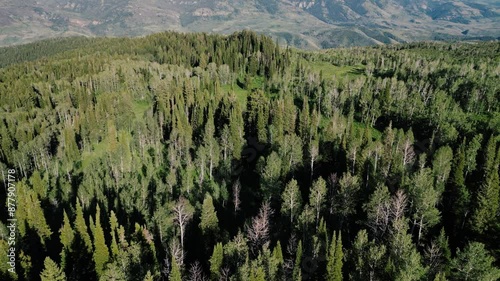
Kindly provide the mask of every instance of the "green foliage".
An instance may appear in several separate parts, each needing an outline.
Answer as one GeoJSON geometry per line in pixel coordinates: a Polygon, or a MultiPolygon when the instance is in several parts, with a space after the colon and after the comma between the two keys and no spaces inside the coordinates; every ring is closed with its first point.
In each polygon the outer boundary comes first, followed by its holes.
{"type": "Polygon", "coordinates": [[[44,264],[45,268],[44,269],[40,275],[41,280],[44,281],[64,281],[66,280],[66,276],[63,270],[59,268],[59,267],[53,260],[48,257],[46,258],[45,259],[44,264]]]}
{"type": "Polygon", "coordinates": [[[283,271],[283,266],[284,262],[282,250],[281,246],[280,241],[278,241],[272,252],[272,255],[269,260],[269,278],[273,280],[276,280],[281,278],[284,272],[283,271]]]}
{"type": "Polygon", "coordinates": [[[343,262],[344,256],[343,252],[342,239],[341,233],[339,231],[338,241],[337,239],[335,253],[334,252],[334,257],[335,263],[334,261],[333,279],[331,279],[335,281],[339,281],[343,280],[342,273],[343,262]]]}
{"type": "Polygon", "coordinates": [[[485,171],[485,178],[478,192],[478,204],[473,217],[473,229],[478,232],[481,233],[487,229],[492,227],[499,218],[498,211],[500,208],[500,179],[498,167],[500,166],[500,149],[497,149],[497,142],[496,137],[492,135],[487,145],[486,152],[486,161],[484,169],[485,171]]]}
{"type": "Polygon", "coordinates": [[[297,181],[293,178],[286,186],[281,196],[282,200],[282,206],[281,211],[283,214],[287,214],[290,218],[290,221],[293,225],[294,218],[300,211],[302,204],[302,199],[298,185],[297,181]]]}
{"type": "Polygon", "coordinates": [[[408,190],[409,199],[411,203],[410,207],[413,213],[412,218],[415,224],[418,228],[418,240],[420,240],[425,230],[434,226],[439,223],[440,217],[440,212],[437,208],[440,196],[439,192],[435,190],[432,181],[432,171],[425,167],[415,174],[410,180],[408,190]]]}
{"type": "Polygon", "coordinates": [[[214,248],[212,255],[210,259],[210,266],[211,278],[214,280],[218,280],[220,275],[220,271],[223,264],[223,260],[224,256],[223,247],[222,243],[217,243],[214,248]]]}
{"type": "Polygon", "coordinates": [[[407,234],[407,227],[403,218],[395,221],[393,226],[395,232],[391,238],[389,249],[390,258],[387,263],[387,272],[396,280],[419,280],[426,274],[426,269],[421,262],[421,257],[412,241],[411,235],[407,234]]]}
{"type": "Polygon", "coordinates": [[[338,238],[334,231],[331,241],[328,254],[327,262],[327,271],[326,280],[331,281],[339,281],[343,280],[342,274],[343,258],[344,258],[342,242],[341,233],[339,233],[338,238]]]}
{"type": "MultiPolygon", "coordinates": [[[[465,263],[465,249],[456,256],[449,250],[480,240],[496,259],[498,255],[498,165],[500,157],[495,119],[500,108],[497,98],[498,43],[456,44],[423,43],[309,52],[280,48],[268,38],[246,31],[227,36],[167,32],[140,38],[106,38],[82,40],[81,46],[50,46],[65,52],[37,60],[42,50],[12,60],[0,70],[0,164],[7,184],[16,184],[18,233],[16,250],[19,254],[18,280],[33,280],[42,273],[44,257],[61,255],[61,266],[69,280],[134,280],[170,278],[177,280],[207,275],[210,267],[213,278],[317,280],[384,280],[461,279],[458,268],[465,263]],[[340,231],[333,241],[326,235],[334,231],[340,231]],[[5,173],[15,169],[15,181],[5,173]],[[100,208],[105,211],[106,220],[101,222],[100,208]],[[279,244],[288,238],[286,247],[279,244]]],[[[7,249],[9,229],[0,227],[0,248],[7,249]]]]}
{"type": "Polygon", "coordinates": [[[316,217],[316,221],[317,225],[319,223],[320,213],[322,210],[326,201],[326,195],[327,191],[326,184],[325,180],[322,178],[320,178],[314,182],[309,196],[309,204],[315,209],[316,217]]]}
{"type": "Polygon", "coordinates": [[[82,208],[79,201],[77,199],[76,206],[76,211],[75,226],[76,230],[85,244],[88,252],[92,252],[92,244],[85,219],[84,217],[82,208]]]}
{"type": "Polygon", "coordinates": [[[295,262],[293,267],[292,278],[293,281],[298,281],[302,280],[302,259],[303,251],[302,240],[300,240],[297,247],[295,255],[295,262]]]}
{"type": "Polygon", "coordinates": [[[345,173],[339,181],[338,189],[336,193],[334,204],[335,209],[340,216],[342,220],[344,220],[351,215],[355,213],[356,209],[357,201],[359,200],[358,195],[360,188],[360,181],[357,175],[353,175],[349,172],[345,173]]]}
{"type": "Polygon", "coordinates": [[[265,166],[263,160],[261,163],[261,188],[266,198],[272,197],[276,197],[280,194],[277,194],[279,190],[281,171],[282,160],[281,159],[276,152],[273,151],[265,160],[265,166]]]}
{"type": "Polygon", "coordinates": [[[451,263],[451,273],[454,279],[459,280],[498,280],[500,277],[500,269],[494,266],[494,259],[487,251],[482,243],[475,242],[471,242],[462,250],[458,250],[456,258],[453,259],[451,263]]]}
{"type": "Polygon", "coordinates": [[[42,208],[41,203],[37,194],[34,190],[29,188],[25,181],[23,181],[18,183],[17,187],[18,193],[18,202],[19,206],[26,206],[26,208],[18,208],[17,212],[13,213],[16,217],[19,222],[19,231],[22,236],[26,235],[27,230],[25,226],[27,225],[31,229],[35,230],[42,244],[51,236],[52,232],[49,226],[46,221],[44,213],[42,208]]]}
{"type": "Polygon", "coordinates": [[[252,271],[249,280],[252,281],[265,281],[266,279],[265,273],[263,268],[260,266],[252,268],[252,271]]]}
{"type": "Polygon", "coordinates": [[[436,187],[440,192],[444,191],[444,185],[447,181],[451,170],[451,166],[453,155],[452,149],[448,146],[440,148],[435,152],[433,162],[432,160],[433,171],[435,182],[436,187]]]}
{"type": "Polygon", "coordinates": [[[367,231],[363,229],[357,233],[350,258],[355,269],[351,272],[350,277],[354,280],[363,280],[378,279],[381,274],[384,263],[384,259],[386,256],[387,249],[385,245],[379,245],[374,241],[369,241],[367,231]]]}
{"type": "Polygon", "coordinates": [[[100,276],[104,269],[105,265],[109,260],[109,251],[105,241],[104,232],[101,225],[100,220],[100,209],[98,204],[96,211],[96,216],[94,236],[94,252],[93,256],[97,274],[100,276]]]}
{"type": "Polygon", "coordinates": [[[214,207],[212,198],[208,193],[203,201],[201,217],[200,227],[203,233],[214,232],[218,229],[218,222],[217,214],[214,207]]]}
{"type": "Polygon", "coordinates": [[[454,216],[455,226],[457,230],[463,226],[466,214],[470,211],[470,193],[465,184],[464,172],[465,166],[465,157],[462,144],[459,149],[455,158],[453,173],[451,180],[450,188],[451,198],[450,207],[453,206],[451,210],[454,216]]]}
{"type": "Polygon", "coordinates": [[[174,257],[172,257],[171,262],[171,270],[169,276],[169,280],[174,281],[182,281],[182,277],[179,266],[177,262],[174,257]]]}
{"type": "Polygon", "coordinates": [[[67,252],[71,252],[72,242],[73,244],[75,234],[73,230],[68,217],[65,211],[64,212],[63,225],[59,231],[60,235],[60,241],[63,246],[63,248],[61,252],[61,257],[62,261],[61,262],[62,268],[65,268],[67,252]]]}
{"type": "Polygon", "coordinates": [[[70,248],[74,238],[74,232],[73,230],[66,212],[64,212],[64,217],[63,221],[64,223],[62,227],[59,232],[60,232],[60,238],[61,242],[63,245],[64,249],[68,249],[70,248]]]}
{"type": "Polygon", "coordinates": [[[434,279],[434,281],[447,281],[447,280],[444,273],[440,272],[437,274],[436,275],[434,279]]]}

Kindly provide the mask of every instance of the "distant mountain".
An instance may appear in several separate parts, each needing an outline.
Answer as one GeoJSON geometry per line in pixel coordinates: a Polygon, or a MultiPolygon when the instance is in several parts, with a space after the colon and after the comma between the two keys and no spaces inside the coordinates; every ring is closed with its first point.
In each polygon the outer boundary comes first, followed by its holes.
{"type": "Polygon", "coordinates": [[[306,48],[319,48],[441,39],[467,39],[496,38],[500,36],[500,0],[472,0],[458,1],[436,0],[206,0],[200,1],[178,0],[0,0],[0,45],[23,43],[49,37],[79,35],[92,36],[137,36],[165,30],[229,33],[243,29],[250,29],[270,35],[278,39],[283,43],[306,48]]]}

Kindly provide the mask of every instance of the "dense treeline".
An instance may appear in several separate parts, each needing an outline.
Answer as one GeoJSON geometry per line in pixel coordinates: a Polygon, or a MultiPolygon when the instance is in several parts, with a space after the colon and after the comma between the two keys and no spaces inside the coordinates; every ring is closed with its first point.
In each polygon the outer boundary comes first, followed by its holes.
{"type": "MultiPolygon", "coordinates": [[[[227,36],[200,34],[161,33],[142,38],[82,39],[81,47],[65,41],[59,46],[50,41],[16,52],[16,59],[0,56],[0,133],[0,165],[3,171],[16,169],[17,220],[18,224],[16,274],[8,273],[7,255],[0,255],[0,280],[448,280],[497,280],[500,276],[498,267],[500,222],[500,129],[500,43],[444,44],[429,43],[307,52],[277,47],[271,39],[246,31],[227,36]]],[[[7,213],[1,212],[0,251],[7,254],[7,213]]],[[[0,54],[11,54],[13,49],[1,49],[0,54]]],[[[6,192],[1,191],[2,204],[6,203],[6,192]]]]}

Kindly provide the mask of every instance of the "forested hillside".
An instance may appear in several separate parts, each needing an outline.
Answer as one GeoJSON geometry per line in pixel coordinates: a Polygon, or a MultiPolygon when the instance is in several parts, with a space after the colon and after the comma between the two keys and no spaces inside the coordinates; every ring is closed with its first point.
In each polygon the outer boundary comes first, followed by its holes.
{"type": "Polygon", "coordinates": [[[498,280],[500,276],[500,177],[500,42],[448,44],[424,43],[307,52],[277,46],[271,39],[246,31],[228,35],[162,33],[140,38],[91,39],[79,38],[44,41],[16,48],[0,48],[0,166],[5,187],[0,190],[0,265],[0,280],[364,280],[498,280]],[[9,264],[11,251],[15,257],[15,274],[9,264]]]}

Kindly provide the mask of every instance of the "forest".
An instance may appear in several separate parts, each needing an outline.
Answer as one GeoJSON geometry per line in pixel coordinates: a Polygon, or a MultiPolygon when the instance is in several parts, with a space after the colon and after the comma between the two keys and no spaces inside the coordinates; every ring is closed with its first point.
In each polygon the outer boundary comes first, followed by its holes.
{"type": "Polygon", "coordinates": [[[500,42],[436,43],[432,42],[308,51],[278,45],[271,39],[248,30],[226,36],[192,33],[165,32],[138,38],[65,38],[0,49],[0,166],[4,187],[0,191],[0,280],[144,280],[201,281],[340,280],[463,280],[494,281],[500,279],[500,42]]]}

